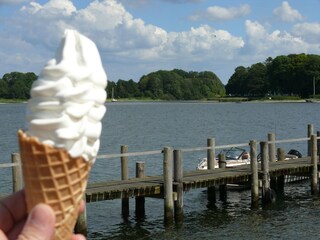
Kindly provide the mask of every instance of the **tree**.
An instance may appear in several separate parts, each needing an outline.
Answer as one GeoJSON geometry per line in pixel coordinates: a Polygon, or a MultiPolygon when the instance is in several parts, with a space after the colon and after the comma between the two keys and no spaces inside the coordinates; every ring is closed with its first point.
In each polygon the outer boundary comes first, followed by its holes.
{"type": "Polygon", "coordinates": [[[228,82],[226,86],[226,90],[227,94],[239,96],[242,96],[248,94],[247,85],[248,69],[242,66],[240,66],[235,69],[235,72],[231,77],[228,82]]]}
{"type": "Polygon", "coordinates": [[[261,96],[265,95],[268,91],[268,83],[266,79],[266,74],[267,70],[265,65],[261,63],[256,63],[258,64],[253,64],[250,68],[248,72],[246,82],[247,80],[247,88],[249,95],[254,96],[261,96]]]}
{"type": "Polygon", "coordinates": [[[2,80],[6,82],[8,89],[7,98],[16,99],[26,99],[30,98],[30,90],[33,82],[36,80],[37,76],[33,73],[32,73],[10,72],[12,73],[8,73],[3,76],[2,80]]]}
{"type": "Polygon", "coordinates": [[[244,95],[262,95],[268,92],[277,95],[279,94],[284,95],[298,95],[302,97],[308,97],[312,91],[313,77],[320,77],[320,55],[295,54],[291,54],[286,56],[278,56],[273,59],[269,57],[264,63],[257,63],[248,68],[245,68],[241,66],[235,69],[235,73],[230,78],[226,86],[226,90],[228,94],[243,96],[244,95]]]}
{"type": "Polygon", "coordinates": [[[143,95],[148,97],[171,100],[177,99],[178,100],[196,100],[204,98],[213,97],[218,95],[223,96],[225,93],[224,85],[223,85],[218,77],[213,73],[209,71],[201,72],[186,72],[179,69],[175,69],[171,71],[166,71],[162,70],[154,72],[142,77],[139,82],[139,88],[143,95]]]}
{"type": "Polygon", "coordinates": [[[9,98],[9,93],[8,86],[7,82],[2,79],[0,79],[0,98],[4,98],[5,99],[9,98]]]}

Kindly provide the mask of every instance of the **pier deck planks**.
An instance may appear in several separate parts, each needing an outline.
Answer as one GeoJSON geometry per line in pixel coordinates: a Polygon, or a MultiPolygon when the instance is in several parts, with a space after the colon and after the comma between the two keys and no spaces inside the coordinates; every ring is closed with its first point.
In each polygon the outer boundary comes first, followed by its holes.
{"type": "MultiPolygon", "coordinates": [[[[163,194],[163,177],[161,174],[160,176],[156,176],[140,178],[135,178],[127,180],[112,181],[99,183],[92,183],[88,185],[86,192],[86,201],[91,202],[124,198],[127,198],[139,196],[156,196],[161,197],[163,194]]],[[[221,169],[207,170],[198,170],[184,173],[183,180],[183,188],[185,192],[193,188],[201,188],[226,184],[238,183],[248,181],[251,175],[251,170],[250,165],[237,166],[239,167],[221,169]]],[[[276,162],[270,162],[270,174],[274,176],[294,174],[310,174],[312,167],[310,157],[303,157],[305,158],[294,159],[276,162]]]]}

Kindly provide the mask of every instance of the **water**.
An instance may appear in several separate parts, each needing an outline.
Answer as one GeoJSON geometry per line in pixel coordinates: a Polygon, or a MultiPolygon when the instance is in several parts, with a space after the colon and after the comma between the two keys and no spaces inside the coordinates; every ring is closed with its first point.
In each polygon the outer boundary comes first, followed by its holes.
{"type": "MultiPolygon", "coordinates": [[[[178,103],[151,103],[147,102],[139,103],[126,103],[119,102],[106,105],[108,109],[103,124],[103,135],[101,141],[100,154],[119,153],[121,145],[129,145],[129,152],[159,150],[166,146],[182,148],[206,146],[206,138],[215,137],[217,145],[240,143],[246,143],[253,139],[258,141],[266,140],[268,132],[274,132],[277,139],[299,138],[307,136],[307,125],[313,123],[315,131],[319,129],[319,121],[320,114],[318,104],[294,103],[201,103],[194,102],[178,103]]],[[[184,194],[184,220],[182,224],[165,227],[163,220],[163,200],[155,199],[146,199],[146,216],[142,219],[136,219],[134,211],[134,199],[130,199],[130,214],[127,220],[121,218],[121,202],[117,200],[93,203],[87,205],[88,215],[89,239],[246,239],[318,239],[320,234],[318,223],[320,219],[320,202],[318,198],[311,196],[308,181],[286,187],[285,198],[280,200],[274,205],[266,209],[250,210],[250,192],[246,191],[238,192],[228,192],[228,203],[217,202],[214,206],[208,206],[205,189],[192,190],[184,194]]],[[[17,129],[24,127],[24,112],[25,104],[1,104],[0,109],[1,123],[0,132],[1,136],[0,145],[1,156],[0,163],[10,163],[10,153],[18,151],[16,136],[17,129]]],[[[90,178],[90,182],[97,182],[120,178],[120,168],[119,159],[98,159],[93,168],[90,178]]],[[[154,155],[146,157],[129,157],[130,177],[134,176],[134,165],[136,161],[144,161],[146,165],[146,175],[160,174],[162,167],[162,155],[154,155]]],[[[0,169],[0,192],[11,192],[11,169],[0,169]]],[[[183,154],[185,170],[194,170],[199,158],[205,156],[205,152],[183,154]]],[[[305,154],[307,150],[306,143],[300,143],[276,145],[286,149],[295,148],[305,154]]]]}

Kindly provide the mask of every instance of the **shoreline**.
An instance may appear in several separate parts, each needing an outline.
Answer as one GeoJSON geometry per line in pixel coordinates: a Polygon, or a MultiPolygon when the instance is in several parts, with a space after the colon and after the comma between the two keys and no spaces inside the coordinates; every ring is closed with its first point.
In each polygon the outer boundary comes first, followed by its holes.
{"type": "MultiPolygon", "coordinates": [[[[218,99],[214,99],[192,100],[172,100],[150,99],[135,99],[128,98],[124,99],[117,99],[117,101],[112,103],[111,99],[107,99],[105,103],[112,104],[114,104],[126,102],[169,102],[167,103],[174,102],[188,102],[193,103],[191,102],[213,103],[311,103],[320,102],[320,100],[316,99],[314,101],[311,99],[284,99],[282,100],[278,99],[272,100],[274,99],[260,99],[252,100],[235,98],[233,99],[228,99],[224,98],[218,99]]],[[[23,103],[27,103],[28,100],[23,99],[0,99],[0,104],[6,104],[23,103]]]]}

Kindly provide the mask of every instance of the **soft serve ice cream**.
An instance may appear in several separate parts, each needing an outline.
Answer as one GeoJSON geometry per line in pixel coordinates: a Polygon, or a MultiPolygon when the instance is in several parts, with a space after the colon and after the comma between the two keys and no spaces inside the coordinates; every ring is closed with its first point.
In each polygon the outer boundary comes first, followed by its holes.
{"type": "Polygon", "coordinates": [[[72,157],[82,156],[87,161],[95,159],[99,148],[99,139],[102,127],[101,121],[106,111],[104,104],[106,99],[106,94],[105,90],[107,82],[107,78],[102,65],[99,53],[95,44],[89,39],[74,30],[66,30],[65,34],[55,58],[49,61],[42,71],[38,79],[34,82],[31,92],[31,99],[28,103],[27,108],[27,134],[30,136],[35,136],[43,143],[59,148],[63,148],[67,150],[72,157]]]}
{"type": "Polygon", "coordinates": [[[102,126],[101,121],[106,111],[105,107],[107,78],[102,65],[99,53],[95,44],[89,39],[74,30],[66,30],[55,58],[49,61],[42,71],[39,77],[32,86],[31,93],[31,98],[27,105],[26,132],[19,130],[18,135],[24,182],[25,193],[28,213],[39,203],[46,203],[54,210],[56,218],[55,233],[54,240],[63,240],[71,238],[78,214],[81,202],[86,189],[89,173],[97,155],[100,143],[100,137],[102,126]]]}

